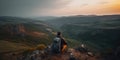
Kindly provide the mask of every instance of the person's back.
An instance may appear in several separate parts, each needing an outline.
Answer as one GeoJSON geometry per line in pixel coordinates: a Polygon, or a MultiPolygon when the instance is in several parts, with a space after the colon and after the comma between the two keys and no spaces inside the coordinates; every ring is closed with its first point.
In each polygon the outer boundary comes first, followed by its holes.
{"type": "Polygon", "coordinates": [[[59,37],[55,37],[52,45],[52,52],[55,53],[60,53],[60,45],[61,41],[59,37]]]}

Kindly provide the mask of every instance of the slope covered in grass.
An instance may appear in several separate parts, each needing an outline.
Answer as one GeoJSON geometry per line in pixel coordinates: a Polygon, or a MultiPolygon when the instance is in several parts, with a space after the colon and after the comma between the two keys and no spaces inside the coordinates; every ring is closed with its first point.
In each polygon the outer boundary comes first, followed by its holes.
{"type": "Polygon", "coordinates": [[[12,52],[16,51],[25,50],[29,48],[30,48],[30,47],[26,45],[21,43],[17,43],[6,41],[0,40],[0,53],[12,52]]]}

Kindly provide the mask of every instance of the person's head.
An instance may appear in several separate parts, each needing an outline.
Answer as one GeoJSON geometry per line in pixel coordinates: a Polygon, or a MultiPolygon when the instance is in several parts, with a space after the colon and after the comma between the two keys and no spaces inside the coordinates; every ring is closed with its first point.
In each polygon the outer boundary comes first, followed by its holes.
{"type": "Polygon", "coordinates": [[[61,35],[61,32],[57,32],[57,35],[61,35]]]}
{"type": "Polygon", "coordinates": [[[57,36],[61,36],[61,32],[57,32],[57,36]]]}

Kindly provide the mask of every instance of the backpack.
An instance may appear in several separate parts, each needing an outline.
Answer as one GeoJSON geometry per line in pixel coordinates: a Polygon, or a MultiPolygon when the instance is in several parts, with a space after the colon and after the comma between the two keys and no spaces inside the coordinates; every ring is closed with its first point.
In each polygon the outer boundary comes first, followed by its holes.
{"type": "Polygon", "coordinates": [[[52,52],[55,53],[60,53],[61,40],[61,39],[57,37],[55,38],[54,39],[51,49],[52,47],[52,52]]]}

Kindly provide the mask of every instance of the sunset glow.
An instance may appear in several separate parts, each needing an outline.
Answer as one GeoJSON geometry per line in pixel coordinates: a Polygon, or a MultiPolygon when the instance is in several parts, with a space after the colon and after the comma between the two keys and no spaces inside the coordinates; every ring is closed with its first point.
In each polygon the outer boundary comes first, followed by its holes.
{"type": "Polygon", "coordinates": [[[100,15],[109,14],[120,14],[120,0],[71,0],[67,5],[61,8],[60,8],[53,10],[52,9],[52,13],[55,13],[57,15],[80,15],[78,14],[83,15],[87,15],[91,14],[89,15],[94,14],[100,15]]]}
{"type": "Polygon", "coordinates": [[[21,0],[1,0],[0,3],[0,10],[1,8],[0,13],[1,13],[0,16],[24,16],[22,17],[27,16],[25,17],[30,16],[28,17],[33,16],[61,16],[76,15],[104,15],[108,14],[106,15],[111,14],[120,14],[120,0],[25,0],[27,1],[21,0]]]}

